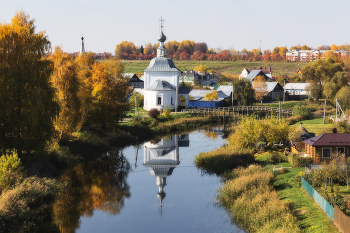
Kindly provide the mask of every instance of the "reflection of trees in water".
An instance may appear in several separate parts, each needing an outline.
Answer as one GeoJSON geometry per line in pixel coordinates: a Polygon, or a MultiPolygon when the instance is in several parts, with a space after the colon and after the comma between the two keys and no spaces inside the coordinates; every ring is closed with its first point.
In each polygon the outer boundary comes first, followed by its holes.
{"type": "Polygon", "coordinates": [[[127,176],[130,170],[130,164],[120,151],[116,150],[103,155],[95,161],[80,164],[73,169],[66,173],[61,177],[61,181],[65,183],[65,187],[58,195],[53,206],[55,223],[60,226],[60,232],[74,232],[79,226],[79,220],[81,216],[93,216],[93,210],[100,210],[105,211],[112,215],[119,214],[124,205],[124,200],[131,196],[129,185],[127,183],[127,176]]]}

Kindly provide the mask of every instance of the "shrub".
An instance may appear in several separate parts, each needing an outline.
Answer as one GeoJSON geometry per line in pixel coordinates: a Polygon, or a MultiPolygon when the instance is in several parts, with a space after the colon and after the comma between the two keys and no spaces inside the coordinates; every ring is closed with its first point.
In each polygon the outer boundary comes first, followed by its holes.
{"type": "Polygon", "coordinates": [[[154,119],[160,116],[160,113],[158,109],[154,108],[152,108],[148,113],[149,117],[154,118],[154,119]]]}
{"type": "Polygon", "coordinates": [[[302,116],[303,119],[310,119],[312,117],[312,113],[310,108],[307,106],[299,104],[300,105],[295,105],[293,108],[293,116],[297,116],[298,115],[302,116]]]}
{"type": "Polygon", "coordinates": [[[24,169],[19,158],[18,158],[17,154],[13,152],[12,154],[8,155],[2,155],[0,158],[0,192],[4,189],[10,188],[16,184],[16,183],[20,182],[24,179],[25,175],[24,169]]]}
{"type": "Polygon", "coordinates": [[[301,115],[297,115],[295,116],[294,116],[287,118],[287,122],[288,121],[290,125],[292,125],[298,122],[303,120],[303,117],[301,115]]]}
{"type": "Polygon", "coordinates": [[[170,112],[171,114],[171,110],[168,106],[164,112],[164,117],[167,119],[171,119],[170,112]]]}
{"type": "Polygon", "coordinates": [[[294,153],[289,153],[288,158],[288,162],[294,167],[300,167],[304,166],[309,163],[313,163],[313,159],[310,157],[300,157],[298,154],[294,153]]]}
{"type": "Polygon", "coordinates": [[[49,214],[50,208],[50,201],[52,201],[60,186],[56,180],[44,179],[36,177],[31,177],[25,179],[22,183],[18,185],[13,189],[2,193],[0,197],[0,220],[1,232],[19,232],[20,229],[27,229],[23,232],[33,232],[28,230],[28,227],[34,228],[36,224],[41,224],[41,221],[49,214]]]}

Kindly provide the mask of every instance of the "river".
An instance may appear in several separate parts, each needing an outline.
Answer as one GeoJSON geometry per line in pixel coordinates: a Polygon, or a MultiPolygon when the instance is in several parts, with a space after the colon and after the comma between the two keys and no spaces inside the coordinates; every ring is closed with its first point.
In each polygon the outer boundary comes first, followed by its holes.
{"type": "Polygon", "coordinates": [[[199,153],[209,151],[222,146],[225,142],[218,130],[214,131],[199,130],[186,134],[169,136],[139,145],[127,147],[122,150],[110,151],[93,162],[82,164],[63,175],[61,179],[70,184],[60,193],[53,206],[54,225],[59,226],[61,232],[93,233],[98,232],[192,232],[244,232],[232,222],[229,215],[223,208],[218,205],[216,200],[217,190],[221,185],[222,179],[214,175],[207,174],[195,166],[194,159],[199,153]]]}

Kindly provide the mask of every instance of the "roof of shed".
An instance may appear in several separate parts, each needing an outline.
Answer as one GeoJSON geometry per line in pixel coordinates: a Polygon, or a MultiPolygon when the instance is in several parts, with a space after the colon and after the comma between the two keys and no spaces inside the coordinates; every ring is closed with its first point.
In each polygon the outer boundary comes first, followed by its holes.
{"type": "Polygon", "coordinates": [[[325,133],[318,136],[302,141],[312,146],[350,146],[350,133],[325,133]]]}

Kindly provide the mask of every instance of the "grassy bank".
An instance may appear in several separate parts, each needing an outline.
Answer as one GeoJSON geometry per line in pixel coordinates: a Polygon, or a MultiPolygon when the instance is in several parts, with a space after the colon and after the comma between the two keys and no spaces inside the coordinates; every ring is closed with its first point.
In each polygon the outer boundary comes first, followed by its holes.
{"type": "MultiPolygon", "coordinates": [[[[291,77],[295,76],[297,69],[303,67],[309,63],[298,63],[276,62],[258,62],[236,61],[200,61],[186,60],[182,61],[178,60],[174,60],[176,67],[183,71],[185,70],[192,70],[196,66],[201,64],[205,65],[209,68],[214,68],[216,72],[225,73],[233,75],[238,75],[242,72],[243,68],[248,68],[250,69],[264,67],[271,67],[273,76],[283,75],[287,75],[291,77]]],[[[145,68],[149,65],[150,60],[123,60],[122,63],[124,64],[126,73],[142,73],[145,68]]]]}

